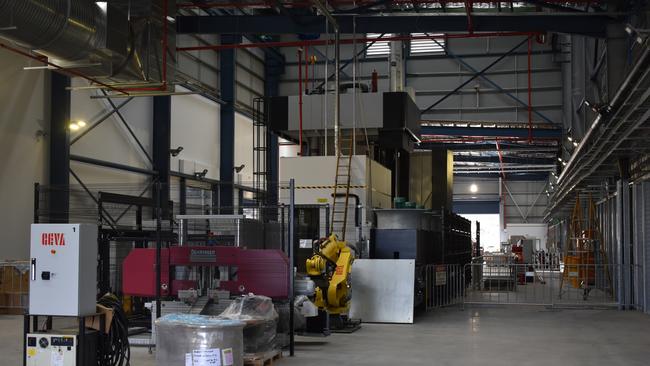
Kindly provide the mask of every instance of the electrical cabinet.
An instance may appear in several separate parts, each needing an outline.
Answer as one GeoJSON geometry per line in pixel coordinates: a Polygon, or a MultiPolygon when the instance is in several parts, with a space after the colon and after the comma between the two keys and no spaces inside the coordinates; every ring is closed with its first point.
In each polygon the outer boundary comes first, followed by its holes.
{"type": "Polygon", "coordinates": [[[31,259],[30,278],[29,313],[35,315],[68,316],[83,316],[95,313],[97,292],[98,236],[97,226],[89,224],[31,224],[31,240],[30,255],[31,259]]]}

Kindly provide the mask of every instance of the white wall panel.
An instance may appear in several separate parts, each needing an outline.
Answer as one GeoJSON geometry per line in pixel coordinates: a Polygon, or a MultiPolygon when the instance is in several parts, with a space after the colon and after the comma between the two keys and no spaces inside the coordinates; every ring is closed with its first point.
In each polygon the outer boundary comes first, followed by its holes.
{"type": "MultiPolygon", "coordinates": [[[[178,159],[198,163],[208,168],[207,178],[219,179],[220,153],[219,145],[220,133],[220,106],[216,103],[198,95],[187,95],[185,96],[173,96],[172,101],[172,127],[171,148],[182,146],[183,150],[176,159],[172,158],[171,167],[172,171],[179,171],[178,159]]],[[[177,90],[184,91],[183,87],[177,90]]]]}
{"type": "Polygon", "coordinates": [[[47,136],[39,136],[39,131],[47,132],[49,128],[49,90],[44,89],[49,79],[45,71],[23,71],[23,66],[31,66],[31,62],[21,57],[0,49],[0,76],[3,86],[0,90],[0,230],[3,234],[0,243],[0,259],[29,259],[29,247],[30,225],[33,215],[33,182],[47,182],[47,175],[49,140],[47,136]]]}
{"type": "MultiPolygon", "coordinates": [[[[97,126],[71,146],[71,154],[147,169],[151,169],[151,164],[121,121],[116,113],[97,126]]],[[[122,108],[120,112],[146,151],[151,157],[152,139],[152,98],[148,97],[135,98],[122,108]]],[[[90,99],[94,95],[102,95],[98,90],[76,90],[71,93],[71,120],[83,120],[88,124],[85,128],[75,132],[71,132],[71,140],[86,129],[102,115],[111,110],[111,106],[106,99],[90,99]]],[[[71,162],[71,167],[85,184],[102,183],[141,183],[145,181],[146,177],[134,174],[125,175],[123,171],[107,168],[99,168],[82,163],[71,162]]],[[[89,84],[84,80],[76,78],[72,82],[72,87],[83,87],[89,84]]],[[[113,100],[116,105],[121,104],[125,99],[117,98],[113,100]]],[[[77,183],[71,176],[71,183],[77,183]]]]}
{"type": "Polygon", "coordinates": [[[244,163],[245,165],[244,169],[240,172],[240,179],[242,184],[248,185],[252,185],[254,179],[253,174],[253,124],[251,119],[236,112],[235,117],[235,143],[234,166],[239,166],[244,163]]]}

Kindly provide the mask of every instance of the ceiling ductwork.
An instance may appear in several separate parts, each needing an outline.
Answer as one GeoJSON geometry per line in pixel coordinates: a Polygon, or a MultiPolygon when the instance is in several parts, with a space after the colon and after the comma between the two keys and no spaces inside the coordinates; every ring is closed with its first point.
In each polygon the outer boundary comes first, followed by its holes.
{"type": "Polygon", "coordinates": [[[49,62],[68,70],[88,76],[107,84],[126,91],[148,90],[169,91],[172,87],[167,81],[172,80],[175,61],[175,27],[171,15],[175,15],[175,0],[123,0],[101,1],[79,0],[0,0],[0,37],[12,42],[18,46],[47,57],[49,62]]]}

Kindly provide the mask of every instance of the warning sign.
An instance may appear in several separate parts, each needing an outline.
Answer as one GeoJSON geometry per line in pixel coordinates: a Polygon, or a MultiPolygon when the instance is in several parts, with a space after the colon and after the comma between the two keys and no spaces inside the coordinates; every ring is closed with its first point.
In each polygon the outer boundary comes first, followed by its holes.
{"type": "Polygon", "coordinates": [[[438,286],[446,285],[447,281],[447,274],[445,266],[436,266],[435,269],[435,285],[438,286]]]}

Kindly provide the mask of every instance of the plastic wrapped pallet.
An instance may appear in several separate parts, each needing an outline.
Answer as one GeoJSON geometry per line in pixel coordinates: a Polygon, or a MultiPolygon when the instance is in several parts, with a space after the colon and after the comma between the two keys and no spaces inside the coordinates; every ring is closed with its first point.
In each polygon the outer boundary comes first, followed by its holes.
{"type": "Polygon", "coordinates": [[[276,347],[276,330],[278,318],[278,314],[271,299],[265,296],[247,295],[235,299],[231,304],[219,317],[227,319],[242,321],[246,323],[243,333],[244,339],[244,353],[260,353],[272,350],[276,347]]]}
{"type": "Polygon", "coordinates": [[[157,341],[156,350],[156,366],[243,366],[243,329],[245,324],[239,321],[207,316],[188,314],[170,314],[159,318],[156,322],[157,341]]]}

